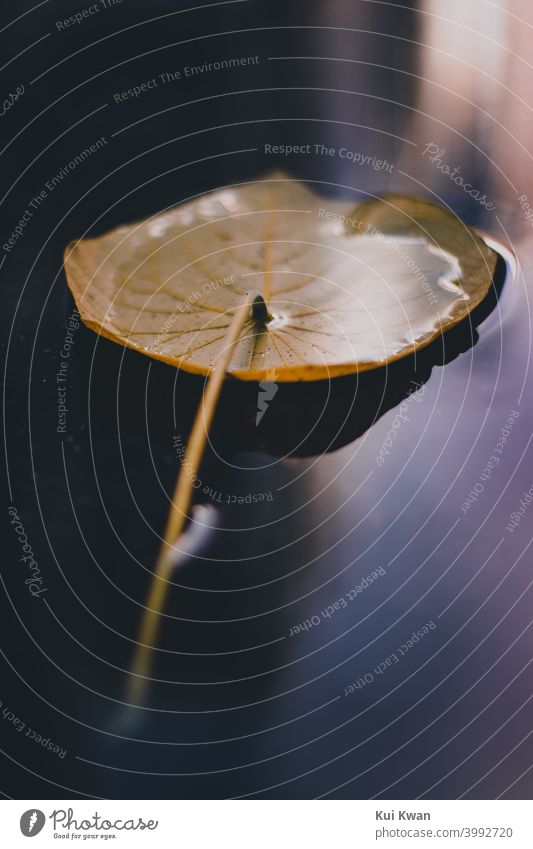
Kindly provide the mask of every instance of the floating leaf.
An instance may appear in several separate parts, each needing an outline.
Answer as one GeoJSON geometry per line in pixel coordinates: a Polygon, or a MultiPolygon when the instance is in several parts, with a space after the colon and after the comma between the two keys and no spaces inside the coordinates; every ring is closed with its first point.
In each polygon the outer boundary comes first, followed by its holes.
{"type": "Polygon", "coordinates": [[[258,381],[288,381],[325,379],[381,366],[424,346],[468,315],[483,299],[491,285],[497,256],[485,242],[449,211],[424,200],[393,195],[356,205],[326,200],[279,172],[261,180],[213,192],[139,223],[117,229],[98,238],[78,241],[67,249],[65,263],[68,281],[84,323],[108,338],[189,371],[207,376],[224,348],[232,317],[248,289],[259,291],[267,304],[263,315],[250,315],[242,328],[226,371],[239,379],[258,381]]]}
{"type": "Polygon", "coordinates": [[[242,380],[272,382],[320,380],[376,368],[420,349],[467,316],[485,298],[493,279],[498,256],[484,241],[448,211],[425,201],[394,195],[356,205],[322,200],[302,184],[276,172],[266,178],[209,194],[137,224],[121,227],[99,238],[78,241],[67,248],[65,259],[66,276],[84,322],[99,333],[119,343],[188,371],[209,376],[190,436],[173,499],[133,665],[130,697],[138,701],[142,694],[171,575],[192,501],[194,472],[198,470],[224,379],[228,373],[242,380]]]}

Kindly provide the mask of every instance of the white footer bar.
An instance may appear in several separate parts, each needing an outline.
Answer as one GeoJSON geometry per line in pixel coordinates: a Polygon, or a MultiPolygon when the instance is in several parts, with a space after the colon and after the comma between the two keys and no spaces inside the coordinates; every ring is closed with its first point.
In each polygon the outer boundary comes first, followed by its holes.
{"type": "Polygon", "coordinates": [[[10,800],[0,803],[0,823],[1,845],[6,847],[28,846],[28,838],[36,837],[34,846],[86,845],[128,847],[186,847],[192,849],[271,849],[275,846],[281,849],[322,849],[333,846],[363,849],[370,847],[408,847],[412,849],[435,849],[447,847],[489,847],[505,849],[533,849],[532,805],[530,801],[435,801],[423,802],[401,801],[288,801],[284,800],[212,801],[104,800],[62,801],[10,800]]]}

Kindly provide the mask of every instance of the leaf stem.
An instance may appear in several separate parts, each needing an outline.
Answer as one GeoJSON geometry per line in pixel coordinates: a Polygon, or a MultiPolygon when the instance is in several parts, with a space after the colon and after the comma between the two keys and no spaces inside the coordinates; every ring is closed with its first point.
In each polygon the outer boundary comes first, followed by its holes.
{"type": "Polygon", "coordinates": [[[272,249],[272,230],[274,215],[273,208],[274,204],[272,186],[268,186],[267,191],[267,209],[265,221],[265,226],[263,242],[263,248],[264,252],[263,259],[264,266],[263,279],[263,290],[262,294],[264,301],[268,304],[271,296],[272,282],[272,249]]]}
{"type": "Polygon", "coordinates": [[[247,293],[242,303],[236,311],[229,326],[226,345],[210,373],[193,425],[182,465],[177,479],[161,547],[146,604],[128,686],[129,699],[137,704],[145,693],[153,648],[157,639],[161,618],[170,584],[169,579],[173,569],[173,556],[178,549],[177,543],[185,525],[190,508],[194,489],[194,481],[204,454],[208,433],[212,423],[229,363],[246,321],[251,315],[251,309],[258,296],[254,291],[247,293]]]}

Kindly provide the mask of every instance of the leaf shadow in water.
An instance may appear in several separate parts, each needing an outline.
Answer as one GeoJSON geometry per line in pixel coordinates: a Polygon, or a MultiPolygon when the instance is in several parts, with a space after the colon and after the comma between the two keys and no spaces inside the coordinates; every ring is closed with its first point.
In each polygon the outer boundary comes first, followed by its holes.
{"type": "Polygon", "coordinates": [[[217,419],[214,434],[217,452],[226,456],[236,450],[260,451],[276,455],[299,457],[317,455],[338,449],[363,435],[378,419],[400,403],[429,380],[434,366],[446,365],[475,345],[480,337],[476,329],[493,311],[499,299],[504,283],[510,272],[510,263],[499,253],[493,284],[487,297],[465,320],[423,349],[383,367],[331,380],[289,384],[280,383],[271,390],[259,384],[243,384],[228,380],[217,419]]]}

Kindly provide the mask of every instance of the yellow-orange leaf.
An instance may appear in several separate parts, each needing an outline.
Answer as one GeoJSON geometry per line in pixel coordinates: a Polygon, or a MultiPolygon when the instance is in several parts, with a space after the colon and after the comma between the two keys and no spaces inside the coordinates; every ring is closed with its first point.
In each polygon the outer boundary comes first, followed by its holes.
{"type": "Polygon", "coordinates": [[[68,246],[65,259],[67,278],[84,323],[110,339],[194,373],[207,375],[224,349],[229,325],[247,290],[258,290],[266,301],[268,315],[257,321],[251,314],[244,325],[226,371],[243,380],[295,381],[328,378],[378,367],[420,348],[465,317],[485,296],[491,284],[497,257],[484,241],[449,211],[424,200],[394,195],[354,205],[320,198],[303,184],[277,172],[256,181],[211,193],[141,222],[118,228],[96,239],[85,239],[68,246]]]}

